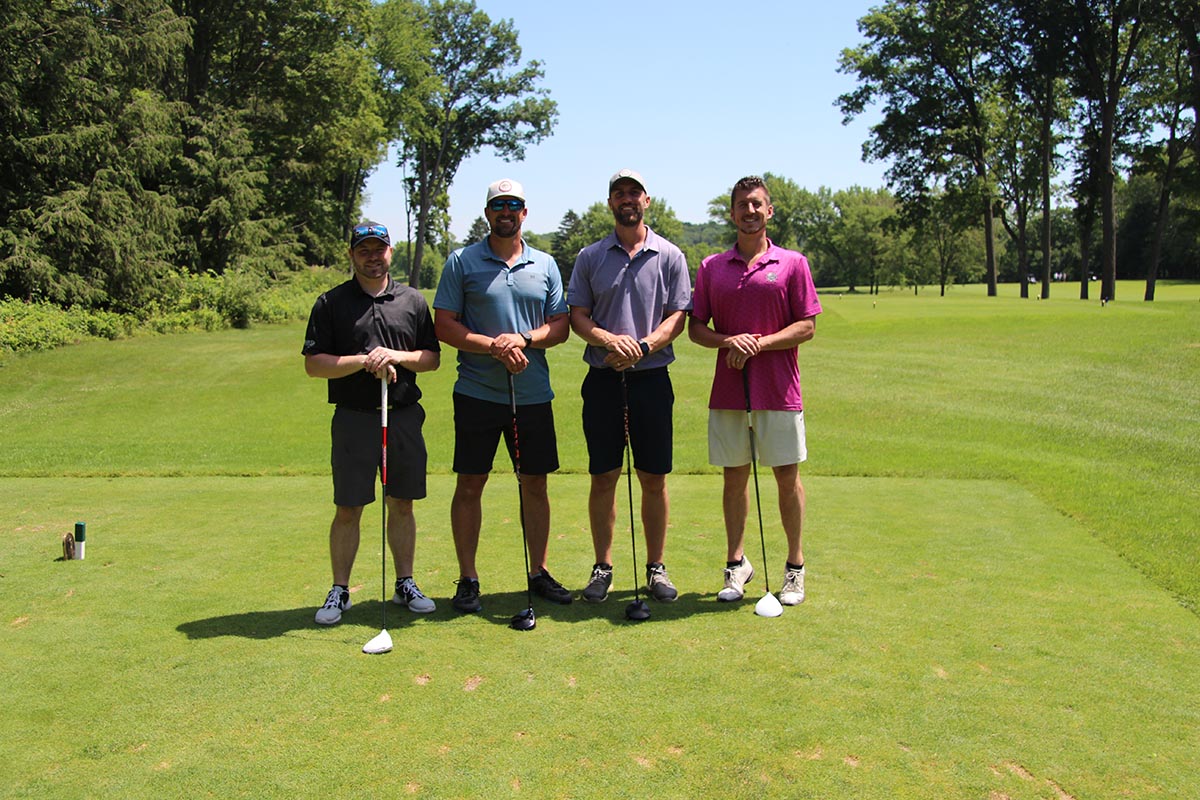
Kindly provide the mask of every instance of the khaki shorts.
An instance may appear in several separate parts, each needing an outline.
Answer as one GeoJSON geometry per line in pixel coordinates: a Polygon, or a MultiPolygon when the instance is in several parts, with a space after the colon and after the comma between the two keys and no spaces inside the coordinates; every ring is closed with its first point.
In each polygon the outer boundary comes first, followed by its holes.
{"type": "MultiPolygon", "coordinates": [[[[755,438],[755,454],[760,465],[771,467],[802,463],[807,457],[804,416],[802,411],[781,411],[762,410],[751,412],[755,438]]],[[[708,423],[709,463],[715,466],[734,467],[750,464],[751,454],[746,411],[710,409],[708,423]]]]}

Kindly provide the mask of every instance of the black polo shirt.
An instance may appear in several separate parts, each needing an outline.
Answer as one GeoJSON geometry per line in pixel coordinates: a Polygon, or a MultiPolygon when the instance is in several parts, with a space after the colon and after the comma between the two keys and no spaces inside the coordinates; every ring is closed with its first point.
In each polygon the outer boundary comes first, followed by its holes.
{"type": "MultiPolygon", "coordinates": [[[[376,298],[367,294],[354,277],[319,296],[311,311],[302,353],[307,356],[317,354],[344,355],[365,354],[377,346],[406,351],[425,350],[441,352],[427,302],[417,290],[396,282],[389,276],[386,290],[376,298]]],[[[379,409],[379,380],[369,372],[360,371],[344,377],[328,380],[328,401],[333,404],[363,410],[379,409]]],[[[395,408],[417,403],[421,396],[414,372],[397,366],[397,382],[389,385],[389,404],[395,408]]]]}

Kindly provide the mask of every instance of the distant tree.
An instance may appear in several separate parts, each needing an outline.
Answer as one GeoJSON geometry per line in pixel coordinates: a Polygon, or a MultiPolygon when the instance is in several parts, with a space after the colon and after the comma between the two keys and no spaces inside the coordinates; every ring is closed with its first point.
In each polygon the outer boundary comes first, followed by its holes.
{"type": "Polygon", "coordinates": [[[570,277],[578,250],[570,250],[570,244],[574,238],[581,223],[579,216],[572,210],[568,209],[564,214],[556,231],[553,235],[549,252],[555,259],[561,271],[564,285],[569,285],[570,277]]]}
{"type": "Polygon", "coordinates": [[[467,245],[482,241],[487,238],[490,233],[490,227],[483,216],[479,216],[474,220],[465,240],[462,244],[467,245]]]}
{"type": "Polygon", "coordinates": [[[429,0],[427,6],[410,0],[388,0],[381,6],[381,25],[378,33],[381,74],[394,114],[392,136],[400,141],[399,161],[408,169],[409,200],[416,218],[415,249],[409,283],[418,287],[425,248],[434,224],[434,209],[445,207],[443,199],[463,159],[489,146],[506,160],[522,160],[527,145],[536,144],[551,134],[557,115],[557,106],[537,84],[544,75],[539,60],[521,65],[521,49],[511,20],[495,22],[468,0],[429,0]],[[413,38],[429,45],[427,58],[390,63],[391,53],[406,53],[413,38]]]}
{"type": "MultiPolygon", "coordinates": [[[[1041,147],[1041,126],[1035,115],[1028,114],[1022,106],[1002,97],[997,100],[992,146],[997,154],[993,164],[998,200],[998,215],[1017,253],[1016,273],[1020,286],[1020,296],[1027,299],[1029,290],[1028,276],[1032,274],[1029,255],[1030,242],[1029,222],[1038,201],[1042,170],[1041,147]]],[[[930,205],[935,208],[944,204],[944,197],[932,198],[930,205]]]]}

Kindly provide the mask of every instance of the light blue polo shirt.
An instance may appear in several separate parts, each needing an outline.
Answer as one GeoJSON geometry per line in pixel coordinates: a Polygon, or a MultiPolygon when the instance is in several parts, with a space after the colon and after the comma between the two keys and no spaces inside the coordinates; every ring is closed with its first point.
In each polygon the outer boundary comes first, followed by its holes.
{"type": "MultiPolygon", "coordinates": [[[[471,331],[491,336],[507,333],[521,333],[541,327],[548,317],[567,313],[560,271],[553,257],[525,244],[520,258],[511,268],[492,252],[486,239],[452,252],[444,266],[433,303],[434,308],[454,312],[471,331]]],[[[501,363],[489,355],[458,351],[458,377],[453,391],[479,400],[508,404],[507,371],[501,363]]],[[[514,378],[517,402],[521,405],[548,402],[553,398],[545,349],[529,348],[524,350],[530,365],[514,378]]]]}
{"type": "MultiPolygon", "coordinates": [[[[592,319],[603,329],[618,335],[629,335],[638,340],[644,339],[671,313],[692,309],[691,283],[685,256],[677,246],[648,229],[646,239],[641,250],[630,259],[614,233],[580,251],[572,273],[568,294],[568,304],[573,307],[589,308],[592,319]]],[[[666,366],[674,360],[673,345],[668,345],[638,362],[632,369],[640,371],[666,366]]],[[[607,350],[588,344],[582,358],[591,366],[603,368],[607,350]]]]}

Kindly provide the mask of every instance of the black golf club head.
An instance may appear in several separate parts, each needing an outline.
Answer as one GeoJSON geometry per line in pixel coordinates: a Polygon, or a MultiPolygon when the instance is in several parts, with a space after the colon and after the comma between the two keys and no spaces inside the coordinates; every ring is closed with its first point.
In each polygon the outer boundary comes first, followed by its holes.
{"type": "Polygon", "coordinates": [[[643,621],[650,618],[651,614],[650,610],[646,602],[640,599],[630,602],[626,608],[625,614],[627,619],[633,621],[643,621]]]}
{"type": "Polygon", "coordinates": [[[513,616],[510,622],[510,627],[515,630],[526,631],[534,629],[536,625],[536,618],[533,608],[529,607],[513,616]]]}

